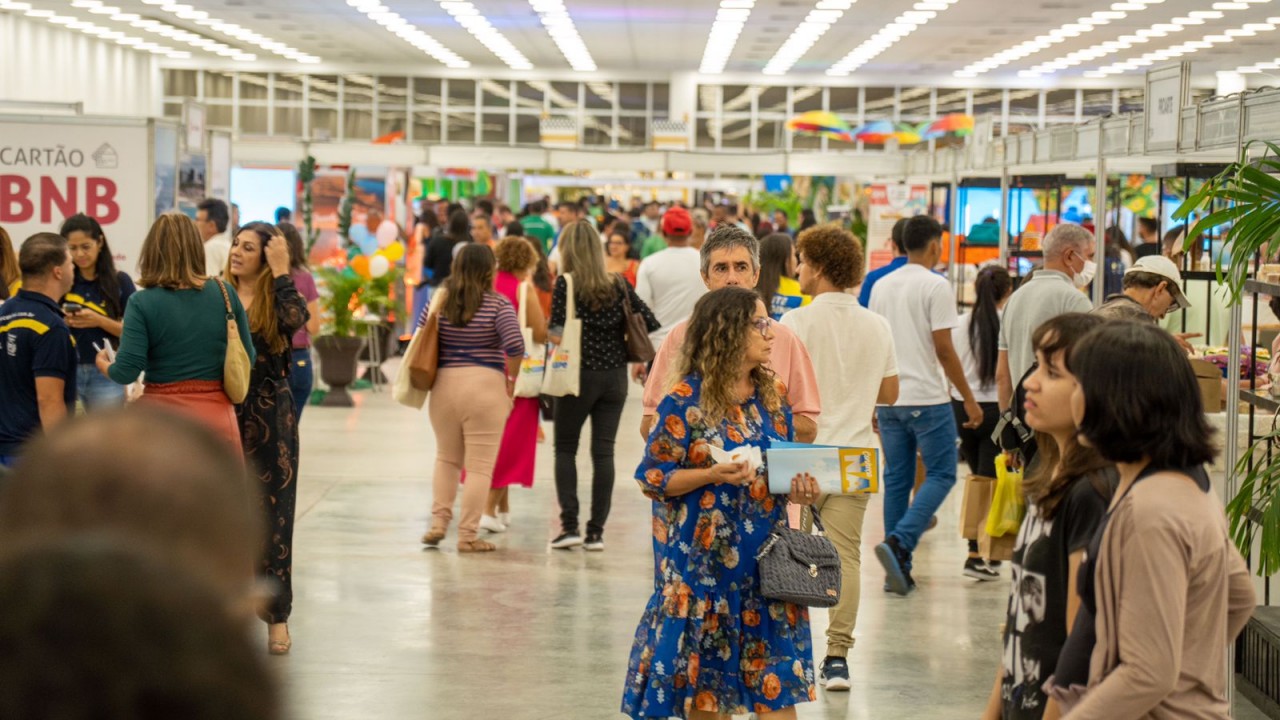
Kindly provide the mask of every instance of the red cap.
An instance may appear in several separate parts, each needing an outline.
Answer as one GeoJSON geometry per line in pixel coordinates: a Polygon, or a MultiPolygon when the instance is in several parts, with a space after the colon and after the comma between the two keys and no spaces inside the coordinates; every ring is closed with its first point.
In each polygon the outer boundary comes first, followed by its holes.
{"type": "Polygon", "coordinates": [[[675,206],[668,210],[663,217],[662,222],[662,234],[669,236],[686,236],[692,234],[692,219],[689,212],[683,207],[675,206]]]}

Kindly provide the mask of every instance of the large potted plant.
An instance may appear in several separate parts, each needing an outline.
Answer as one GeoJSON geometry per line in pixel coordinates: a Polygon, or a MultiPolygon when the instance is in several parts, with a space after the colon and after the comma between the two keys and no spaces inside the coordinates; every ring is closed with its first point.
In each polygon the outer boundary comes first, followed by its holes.
{"type": "Polygon", "coordinates": [[[359,354],[366,340],[358,335],[354,314],[365,280],[349,268],[339,269],[325,266],[316,272],[323,284],[321,302],[329,321],[322,328],[322,333],[313,343],[320,358],[321,379],[330,388],[321,405],[334,407],[350,407],[354,404],[347,388],[357,378],[359,354]]]}
{"type": "MultiPolygon", "coordinates": [[[[375,256],[370,262],[373,276],[366,280],[359,295],[361,305],[370,317],[378,320],[373,333],[379,351],[377,356],[384,360],[389,357],[394,335],[394,321],[400,318],[404,312],[403,300],[396,292],[396,288],[402,288],[403,270],[393,266],[385,257],[375,256]]],[[[379,365],[373,363],[374,355],[371,348],[365,347],[365,359],[370,362],[369,381],[388,382],[379,365]]]]}

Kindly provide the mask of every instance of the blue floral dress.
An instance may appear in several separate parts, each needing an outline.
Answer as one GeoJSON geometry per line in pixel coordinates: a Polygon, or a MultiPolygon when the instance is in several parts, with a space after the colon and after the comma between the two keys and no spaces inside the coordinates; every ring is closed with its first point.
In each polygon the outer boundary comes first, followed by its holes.
{"type": "Polygon", "coordinates": [[[708,425],[699,406],[701,378],[691,374],[658,405],[657,420],[636,477],[645,495],[653,499],[655,590],[640,621],[630,659],[621,711],[634,718],[685,718],[693,709],[728,714],[771,712],[816,699],[808,608],[764,599],[758,587],[756,554],[776,523],[786,521],[786,498],[769,494],[764,467],[749,486],[710,485],[677,497],[667,497],[664,492],[674,471],[711,466],[710,446],[728,449],[752,445],[767,449],[773,440],[790,440],[794,432],[791,410],[785,402],[779,411],[770,413],[755,395],[717,426],[708,425]]]}

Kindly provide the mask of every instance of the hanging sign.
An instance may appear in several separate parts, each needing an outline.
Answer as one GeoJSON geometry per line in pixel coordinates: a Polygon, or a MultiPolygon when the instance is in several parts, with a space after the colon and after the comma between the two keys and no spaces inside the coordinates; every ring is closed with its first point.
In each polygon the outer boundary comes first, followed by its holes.
{"type": "Polygon", "coordinates": [[[0,221],[18,246],[30,235],[40,232],[57,232],[66,217],[82,212],[95,218],[102,225],[113,250],[117,267],[132,274],[153,215],[148,191],[152,178],[146,125],[104,125],[6,120],[0,122],[0,221]]]}
{"type": "Polygon", "coordinates": [[[1181,63],[1150,70],[1146,74],[1145,110],[1144,115],[1146,130],[1146,152],[1176,150],[1180,136],[1182,109],[1188,104],[1190,83],[1190,62],[1181,63]]]}

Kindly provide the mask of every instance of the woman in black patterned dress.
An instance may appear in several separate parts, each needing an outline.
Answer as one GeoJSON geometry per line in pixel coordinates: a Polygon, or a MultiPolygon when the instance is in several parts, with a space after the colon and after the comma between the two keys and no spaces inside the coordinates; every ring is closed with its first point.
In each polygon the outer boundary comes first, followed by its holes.
{"type": "Polygon", "coordinates": [[[268,649],[271,654],[286,654],[292,647],[287,625],[292,603],[291,568],[298,457],[298,432],[288,378],[291,362],[291,338],[309,319],[306,303],[290,278],[290,256],[286,239],[274,225],[255,221],[241,228],[233,243],[226,272],[247,313],[257,357],[251,375],[249,392],[245,402],[236,408],[245,454],[262,486],[261,505],[266,516],[268,531],[260,572],[274,588],[273,598],[259,614],[269,625],[268,649]]]}

